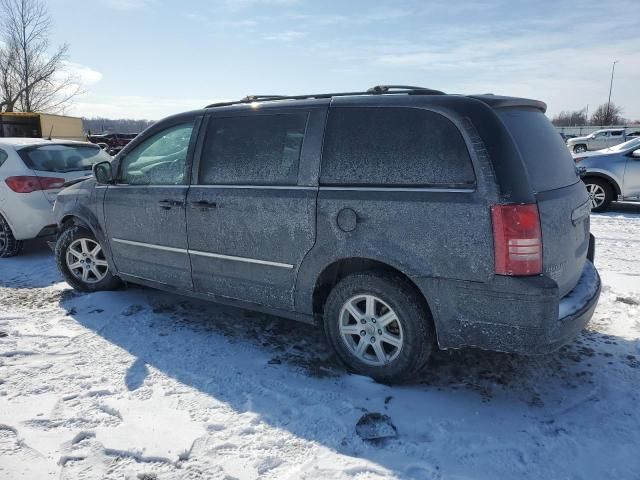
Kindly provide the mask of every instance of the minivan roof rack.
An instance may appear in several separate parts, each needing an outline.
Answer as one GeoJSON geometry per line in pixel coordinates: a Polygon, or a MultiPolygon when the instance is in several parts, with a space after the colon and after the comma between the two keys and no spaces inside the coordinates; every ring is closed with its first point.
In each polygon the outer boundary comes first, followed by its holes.
{"type": "Polygon", "coordinates": [[[442,91],[421,87],[397,85],[377,85],[365,91],[350,92],[328,93],[300,95],[249,95],[237,101],[221,102],[208,105],[204,108],[209,108],[226,106],[267,101],[286,100],[295,100],[318,99],[346,96],[377,95],[386,94],[428,95],[446,95],[442,91]]]}

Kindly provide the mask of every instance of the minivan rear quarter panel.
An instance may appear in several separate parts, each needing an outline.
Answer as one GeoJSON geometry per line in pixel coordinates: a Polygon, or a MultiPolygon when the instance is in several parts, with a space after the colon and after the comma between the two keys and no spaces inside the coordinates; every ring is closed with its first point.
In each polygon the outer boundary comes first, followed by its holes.
{"type": "MultiPolygon", "coordinates": [[[[493,277],[493,247],[490,205],[496,202],[499,194],[494,174],[482,142],[470,124],[454,112],[430,103],[427,97],[419,105],[431,113],[441,116],[441,121],[453,126],[462,139],[473,173],[473,181],[466,184],[406,184],[395,185],[360,182],[349,185],[327,184],[322,170],[318,197],[317,220],[317,241],[300,268],[296,292],[296,308],[306,313],[313,312],[312,298],[316,280],[325,268],[337,261],[352,258],[377,260],[399,270],[419,284],[429,304],[438,304],[437,289],[429,287],[442,278],[484,283],[493,277]],[[342,212],[354,212],[356,220],[354,229],[349,230],[340,225],[338,219],[342,212]]],[[[362,101],[358,98],[335,98],[331,106],[323,153],[322,168],[326,168],[327,136],[331,134],[331,115],[341,108],[358,107],[362,101]]],[[[401,108],[407,106],[416,107],[416,99],[396,98],[377,98],[376,108],[401,108]]],[[[392,167],[400,169],[403,163],[396,161],[392,167]]],[[[438,325],[437,313],[433,314],[438,325]]]]}

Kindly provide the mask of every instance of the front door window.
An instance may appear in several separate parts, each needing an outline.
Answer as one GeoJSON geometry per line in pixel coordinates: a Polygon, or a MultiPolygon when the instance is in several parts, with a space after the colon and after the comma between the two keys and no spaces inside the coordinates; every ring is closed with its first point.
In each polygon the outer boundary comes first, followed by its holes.
{"type": "Polygon", "coordinates": [[[181,185],[185,183],[185,170],[187,154],[194,123],[190,123],[173,126],[156,134],[129,152],[123,160],[120,173],[119,183],[134,185],[181,185]]]}

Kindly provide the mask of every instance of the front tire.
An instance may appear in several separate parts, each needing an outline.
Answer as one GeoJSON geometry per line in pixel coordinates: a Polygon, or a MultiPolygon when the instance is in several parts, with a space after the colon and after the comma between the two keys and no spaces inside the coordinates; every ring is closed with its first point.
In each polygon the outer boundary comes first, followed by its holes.
{"type": "Polygon", "coordinates": [[[324,326],[327,338],[339,357],[350,369],[384,383],[399,383],[414,377],[426,363],[433,347],[435,337],[430,314],[424,302],[411,284],[401,277],[367,272],[349,275],[338,283],[331,292],[325,305],[324,326]]]}
{"type": "Polygon", "coordinates": [[[590,197],[591,202],[592,212],[603,212],[609,208],[613,200],[613,190],[611,186],[607,181],[597,178],[586,178],[584,182],[590,197]]]}
{"type": "Polygon", "coordinates": [[[120,284],[119,279],[113,275],[113,271],[106,258],[102,247],[91,231],[81,226],[76,225],[66,230],[59,236],[55,249],[55,255],[58,268],[66,280],[74,289],[85,292],[91,292],[116,289],[120,284]]]}
{"type": "Polygon", "coordinates": [[[15,239],[15,237],[8,223],[2,215],[0,215],[0,258],[6,258],[18,255],[22,250],[23,246],[23,242],[15,239]]]}
{"type": "Polygon", "coordinates": [[[579,145],[575,145],[573,149],[574,153],[579,154],[577,153],[582,153],[587,151],[587,146],[583,144],[577,144],[579,145]]]}

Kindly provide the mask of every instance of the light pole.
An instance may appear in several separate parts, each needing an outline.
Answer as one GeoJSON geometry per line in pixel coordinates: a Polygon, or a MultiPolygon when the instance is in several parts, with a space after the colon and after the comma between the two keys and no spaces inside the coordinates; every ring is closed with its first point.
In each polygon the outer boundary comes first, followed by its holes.
{"type": "Polygon", "coordinates": [[[612,67],[612,71],[610,83],[609,98],[608,96],[607,111],[606,118],[607,122],[609,121],[610,105],[611,101],[612,87],[615,69],[615,64],[619,62],[617,61],[618,60],[614,61],[612,67]]]}

